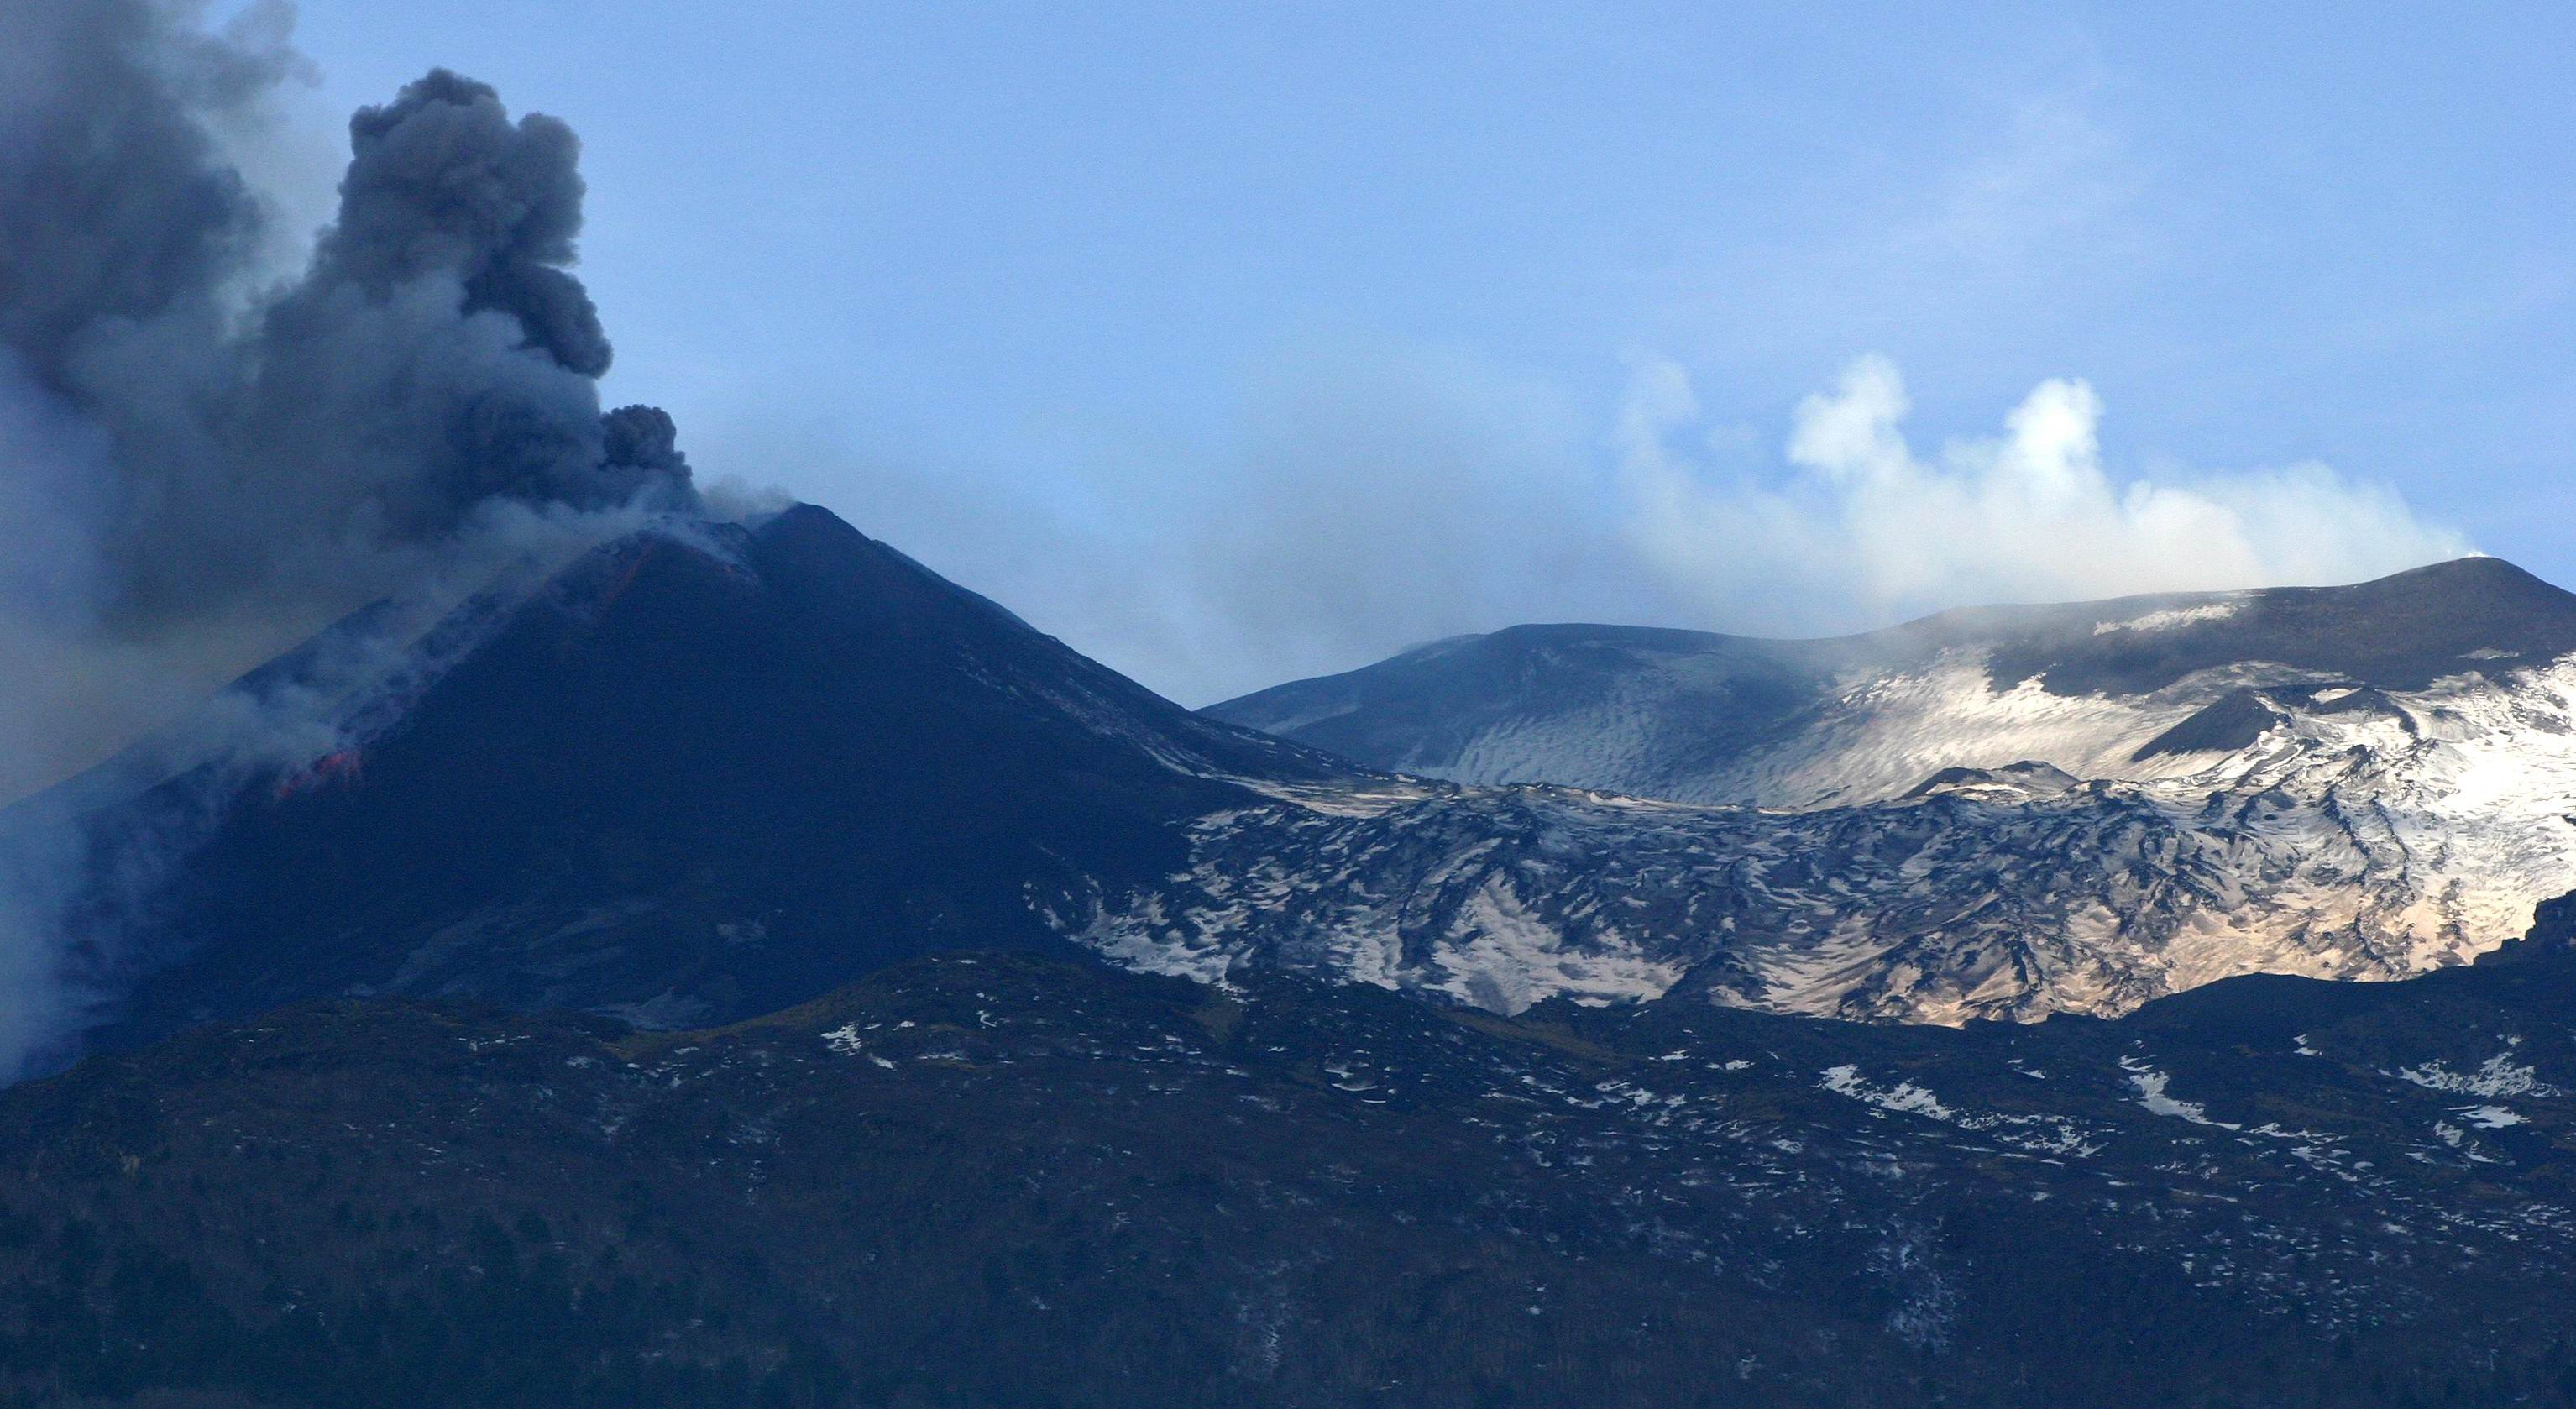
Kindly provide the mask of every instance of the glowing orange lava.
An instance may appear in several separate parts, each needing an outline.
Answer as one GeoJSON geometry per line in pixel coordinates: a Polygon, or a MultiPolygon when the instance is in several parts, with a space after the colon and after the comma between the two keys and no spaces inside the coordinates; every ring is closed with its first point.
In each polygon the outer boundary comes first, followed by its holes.
{"type": "Polygon", "coordinates": [[[355,783],[361,779],[363,758],[359,750],[351,748],[324,755],[303,770],[280,781],[274,791],[274,799],[279,801],[329,783],[355,783]]]}

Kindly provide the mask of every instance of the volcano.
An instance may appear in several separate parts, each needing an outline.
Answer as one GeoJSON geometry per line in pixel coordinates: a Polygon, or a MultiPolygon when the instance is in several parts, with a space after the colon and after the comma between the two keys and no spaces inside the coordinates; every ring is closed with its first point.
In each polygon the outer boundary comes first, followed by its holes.
{"type": "MultiPolygon", "coordinates": [[[[1181,864],[1178,821],[1258,799],[1237,779],[1319,783],[1349,772],[1297,747],[1189,715],[817,508],[800,505],[750,527],[690,525],[639,533],[594,550],[521,601],[472,603],[430,634],[472,641],[383,719],[321,757],[228,783],[217,823],[139,911],[118,917],[117,949],[137,972],[107,1039],[120,1042],[323,993],[469,996],[513,1007],[592,1009],[659,1026],[725,1021],[790,1005],[889,962],[949,947],[1012,948],[1060,944],[1040,916],[1102,886],[1149,879],[1181,864]]],[[[208,781],[192,773],[92,814],[110,849],[208,781]]],[[[292,656],[250,683],[272,683],[297,672],[292,656]]]]}

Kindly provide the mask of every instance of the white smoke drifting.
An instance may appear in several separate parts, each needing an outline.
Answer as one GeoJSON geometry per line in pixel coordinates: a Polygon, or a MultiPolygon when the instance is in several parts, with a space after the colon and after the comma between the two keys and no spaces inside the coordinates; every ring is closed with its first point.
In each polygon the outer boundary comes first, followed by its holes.
{"type": "Polygon", "coordinates": [[[1673,447],[1700,414],[1687,373],[1669,361],[1639,365],[1614,435],[1632,504],[1628,527],[1643,566],[1705,621],[1732,629],[1849,628],[1971,603],[2087,600],[2138,593],[2356,581],[2464,554],[2471,546],[2457,533],[2422,522],[2393,489],[2350,482],[2322,463],[2243,473],[2117,479],[2104,462],[2098,434],[2103,402],[2084,381],[2047,380],[2008,413],[2001,436],[1953,442],[1926,456],[1904,434],[1910,404],[1897,367],[1876,355],[1853,361],[1833,389],[1803,400],[1786,451],[1794,473],[1786,482],[1723,478],[1673,447]]]}

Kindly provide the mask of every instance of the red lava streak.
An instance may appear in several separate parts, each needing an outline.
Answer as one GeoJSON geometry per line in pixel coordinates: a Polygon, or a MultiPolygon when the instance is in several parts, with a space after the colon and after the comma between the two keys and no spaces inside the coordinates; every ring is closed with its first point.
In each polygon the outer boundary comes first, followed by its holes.
{"type": "Polygon", "coordinates": [[[633,583],[648,561],[659,552],[661,544],[647,544],[635,552],[620,566],[614,579],[599,593],[593,611],[603,615],[633,583]]]}
{"type": "Polygon", "coordinates": [[[302,771],[278,782],[273,797],[280,801],[328,783],[353,783],[359,780],[362,770],[362,756],[359,750],[353,748],[336,751],[319,758],[302,771]]]}

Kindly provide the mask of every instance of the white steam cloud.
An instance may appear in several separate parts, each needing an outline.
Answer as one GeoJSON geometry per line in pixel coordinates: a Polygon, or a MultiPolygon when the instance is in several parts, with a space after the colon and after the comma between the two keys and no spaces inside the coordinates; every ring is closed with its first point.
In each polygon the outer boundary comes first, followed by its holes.
{"type": "Polygon", "coordinates": [[[1702,418],[1687,372],[1667,360],[1639,364],[1613,435],[1633,508],[1627,525],[1643,566],[1688,608],[1730,629],[1832,629],[1880,624],[1900,615],[1989,602],[2083,600],[2138,593],[2356,581],[2470,552],[2460,534],[2422,521],[2392,488],[2352,482],[2317,462],[2252,472],[2119,479],[2104,463],[2098,432],[2104,403],[2083,380],[2044,381],[2006,416],[2001,436],[1955,441],[1925,455],[1904,434],[1910,402],[1896,365],[1871,355],[1850,363],[1834,387],[1800,402],[1786,452],[1794,473],[1785,483],[1723,478],[1674,446],[1702,418]]]}

